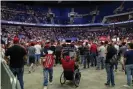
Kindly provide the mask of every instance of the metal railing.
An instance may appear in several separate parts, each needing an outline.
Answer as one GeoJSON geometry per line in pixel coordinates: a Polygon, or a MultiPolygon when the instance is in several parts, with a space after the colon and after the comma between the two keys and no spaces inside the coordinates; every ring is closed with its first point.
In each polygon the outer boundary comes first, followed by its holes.
{"type": "MultiPolygon", "coordinates": [[[[129,11],[131,12],[128,12],[117,14],[105,16],[104,17],[102,21],[102,23],[105,23],[108,18],[120,16],[133,14],[133,11],[129,11]]],[[[124,22],[124,21],[123,20],[123,22],[124,22]]]]}
{"type": "Polygon", "coordinates": [[[13,74],[9,68],[8,65],[3,62],[0,61],[1,63],[1,89],[21,89],[20,85],[17,79],[13,74]]]}

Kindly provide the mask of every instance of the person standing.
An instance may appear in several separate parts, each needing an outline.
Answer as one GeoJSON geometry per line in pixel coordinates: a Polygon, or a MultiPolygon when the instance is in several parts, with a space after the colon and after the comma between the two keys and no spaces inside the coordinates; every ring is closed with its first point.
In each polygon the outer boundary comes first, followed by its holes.
{"type": "Polygon", "coordinates": [[[12,47],[8,48],[5,54],[5,60],[8,62],[9,61],[10,65],[9,63],[9,66],[14,75],[17,76],[18,79],[20,83],[21,89],[24,89],[23,75],[24,71],[24,65],[26,58],[26,54],[27,54],[25,49],[21,46],[20,47],[19,40],[18,38],[14,38],[13,43],[14,41],[14,45],[12,47]],[[8,56],[10,56],[10,61],[9,59],[8,61],[8,56]]]}
{"type": "Polygon", "coordinates": [[[80,48],[79,46],[80,57],[80,61],[81,65],[84,64],[85,56],[85,49],[83,45],[83,43],[80,48]]]}
{"type": "Polygon", "coordinates": [[[39,63],[39,61],[41,54],[41,49],[42,49],[40,44],[39,43],[38,41],[37,44],[34,46],[36,50],[35,54],[36,58],[36,65],[40,64],[39,63]]]}
{"type": "MultiPolygon", "coordinates": [[[[51,42],[51,45],[49,49],[52,51],[53,51],[53,54],[55,58],[55,47],[54,42],[51,42]]],[[[53,65],[56,66],[56,64],[53,65]]],[[[55,59],[54,62],[55,64],[55,59]]]]}
{"type": "Polygon", "coordinates": [[[122,45],[122,47],[120,47],[119,56],[120,54],[120,62],[122,66],[122,71],[124,71],[124,55],[127,50],[126,42],[123,42],[122,45]]]}
{"type": "Polygon", "coordinates": [[[100,65],[101,65],[101,69],[103,69],[105,68],[105,61],[106,53],[106,49],[103,42],[101,42],[99,48],[98,47],[98,52],[97,65],[97,70],[99,70],[100,69],[100,65]]]}
{"type": "Polygon", "coordinates": [[[132,78],[131,78],[133,75],[132,70],[133,72],[133,43],[129,43],[128,46],[128,48],[129,50],[125,52],[124,56],[125,60],[125,69],[127,77],[127,85],[123,85],[126,87],[130,87],[132,83],[132,78]]]}
{"type": "Polygon", "coordinates": [[[108,43],[106,57],[105,64],[107,75],[107,82],[105,84],[106,86],[110,86],[110,82],[112,86],[115,86],[114,73],[114,64],[111,63],[111,61],[114,55],[115,56],[117,52],[117,51],[113,45],[112,44],[111,42],[109,45],[108,43]]]}
{"type": "Polygon", "coordinates": [[[86,63],[87,65],[88,69],[90,66],[90,50],[88,49],[90,49],[88,45],[88,43],[86,43],[84,48],[85,52],[84,64],[84,68],[86,68],[86,63]]]}
{"type": "Polygon", "coordinates": [[[93,43],[90,48],[91,58],[92,56],[91,62],[91,66],[97,66],[96,55],[97,57],[97,47],[96,43],[93,43]]]}
{"type": "Polygon", "coordinates": [[[60,44],[61,43],[58,43],[55,49],[56,61],[55,59],[56,64],[61,63],[61,56],[62,48],[60,44]]]}
{"type": "Polygon", "coordinates": [[[42,47],[43,55],[47,55],[48,54],[48,50],[50,50],[50,42],[46,42],[43,49],[43,45],[42,47]]]}
{"type": "Polygon", "coordinates": [[[55,55],[55,47],[53,42],[51,42],[51,45],[49,49],[53,51],[53,55],[55,55]]]}
{"type": "Polygon", "coordinates": [[[30,66],[29,69],[29,73],[31,73],[31,71],[35,71],[35,54],[36,50],[34,46],[34,43],[31,43],[31,45],[28,49],[28,53],[30,66]]]}
{"type": "Polygon", "coordinates": [[[115,71],[117,72],[118,67],[118,63],[119,55],[118,57],[119,50],[119,46],[116,41],[115,43],[114,41],[114,46],[117,51],[117,56],[116,54],[117,62],[115,65],[115,71]]]}

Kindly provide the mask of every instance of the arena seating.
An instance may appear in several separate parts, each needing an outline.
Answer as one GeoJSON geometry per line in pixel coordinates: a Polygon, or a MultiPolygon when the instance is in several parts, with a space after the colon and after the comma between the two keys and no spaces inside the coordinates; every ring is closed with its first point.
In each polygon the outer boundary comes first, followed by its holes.
{"type": "Polygon", "coordinates": [[[37,41],[35,40],[40,40],[44,39],[43,40],[47,39],[52,40],[58,40],[62,38],[73,38],[73,37],[77,38],[81,40],[86,39],[92,40],[94,37],[98,39],[98,37],[103,36],[108,36],[112,38],[116,36],[120,38],[125,38],[125,37],[129,39],[132,39],[133,37],[133,32],[132,27],[128,27],[124,28],[126,27],[108,28],[98,28],[82,27],[71,27],[67,28],[59,27],[61,28],[57,27],[59,28],[53,27],[54,28],[49,27],[45,28],[41,27],[26,27],[7,25],[2,25],[2,39],[7,38],[9,39],[7,40],[13,40],[14,36],[18,35],[17,36],[22,40],[20,41],[28,42],[32,40],[37,41]]]}
{"type": "MultiPolygon", "coordinates": [[[[15,21],[21,22],[36,23],[44,23],[42,24],[50,23],[49,19],[47,19],[46,15],[48,11],[48,7],[39,6],[41,7],[35,6],[29,6],[22,4],[15,4],[6,2],[2,2],[2,20],[15,21]]],[[[99,12],[99,14],[95,16],[96,20],[95,18],[94,23],[99,23],[103,21],[104,16],[113,15],[115,10],[121,6],[119,5],[121,5],[123,9],[120,11],[118,12],[121,13],[126,12],[133,11],[132,3],[128,2],[117,2],[115,3],[98,6],[97,9],[99,12]]],[[[91,6],[88,8],[74,8],[74,11],[81,15],[81,16],[74,18],[74,23],[72,24],[85,24],[93,22],[92,19],[93,15],[90,15],[90,11],[91,13],[94,9],[95,11],[96,6],[91,6]]],[[[71,8],[51,8],[52,12],[55,14],[54,21],[55,24],[69,24],[69,20],[68,13],[72,12],[71,11],[71,8]]],[[[114,20],[117,21],[119,20],[114,20]]]]}

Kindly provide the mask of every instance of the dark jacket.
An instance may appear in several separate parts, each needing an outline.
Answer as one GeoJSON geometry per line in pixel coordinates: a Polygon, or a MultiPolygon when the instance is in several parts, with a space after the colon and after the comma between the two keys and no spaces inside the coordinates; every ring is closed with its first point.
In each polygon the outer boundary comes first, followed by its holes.
{"type": "Polygon", "coordinates": [[[108,45],[107,49],[107,53],[105,63],[110,63],[110,61],[115,54],[117,54],[117,51],[113,45],[108,45]]]}
{"type": "Polygon", "coordinates": [[[48,49],[52,50],[54,55],[55,55],[55,46],[52,46],[48,49]]]}
{"type": "Polygon", "coordinates": [[[50,50],[50,47],[48,46],[44,46],[46,47],[42,48],[41,53],[41,57],[44,57],[47,53],[48,55],[48,50],[50,50]]]}
{"type": "Polygon", "coordinates": [[[90,52],[89,47],[87,46],[84,47],[85,55],[89,56],[90,52]]]}
{"type": "Polygon", "coordinates": [[[85,55],[85,49],[82,45],[82,47],[79,47],[80,55],[85,55]]]}

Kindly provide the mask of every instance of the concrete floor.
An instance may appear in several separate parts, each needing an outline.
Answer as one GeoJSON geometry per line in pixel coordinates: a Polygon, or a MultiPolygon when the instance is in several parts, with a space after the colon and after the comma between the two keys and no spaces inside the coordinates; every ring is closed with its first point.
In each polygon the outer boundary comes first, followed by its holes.
{"type": "MultiPolygon", "coordinates": [[[[95,68],[92,68],[88,69],[81,69],[81,73],[82,75],[80,84],[78,88],[76,88],[77,89],[128,89],[122,86],[126,84],[126,77],[124,73],[124,72],[119,71],[115,73],[115,78],[116,86],[114,87],[108,87],[104,86],[104,84],[106,81],[106,71],[104,70],[95,70],[95,68]]],[[[24,83],[25,89],[43,89],[42,83],[43,85],[43,78],[42,67],[40,66],[39,65],[36,69],[36,71],[30,74],[28,74],[28,67],[25,67],[24,79],[24,83]]],[[[58,66],[54,67],[54,75],[53,84],[48,86],[48,89],[74,89],[76,89],[75,88],[76,87],[68,81],[67,83],[62,86],[61,87],[60,80],[60,76],[62,72],[62,68],[59,64],[58,66]]],[[[132,89],[133,89],[133,87],[131,88],[132,89]]]]}

